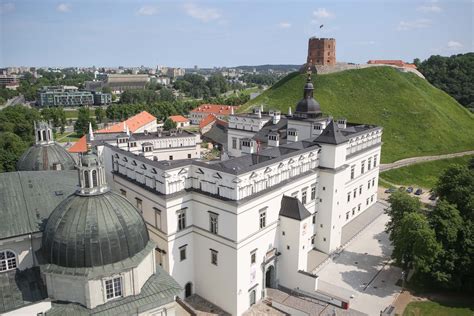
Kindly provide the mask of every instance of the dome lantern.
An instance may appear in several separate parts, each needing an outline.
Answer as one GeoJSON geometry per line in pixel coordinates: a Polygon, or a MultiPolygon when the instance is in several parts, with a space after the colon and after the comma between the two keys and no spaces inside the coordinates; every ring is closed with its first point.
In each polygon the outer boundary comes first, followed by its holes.
{"type": "Polygon", "coordinates": [[[80,187],[77,194],[84,195],[94,195],[101,194],[109,190],[106,180],[105,171],[102,160],[94,153],[89,148],[88,152],[80,157],[78,168],[79,177],[79,181],[80,187]]]}
{"type": "Polygon", "coordinates": [[[35,142],[37,145],[41,145],[50,144],[54,143],[54,140],[53,136],[52,129],[49,123],[42,121],[36,122],[35,120],[34,124],[35,134],[35,142]]]}

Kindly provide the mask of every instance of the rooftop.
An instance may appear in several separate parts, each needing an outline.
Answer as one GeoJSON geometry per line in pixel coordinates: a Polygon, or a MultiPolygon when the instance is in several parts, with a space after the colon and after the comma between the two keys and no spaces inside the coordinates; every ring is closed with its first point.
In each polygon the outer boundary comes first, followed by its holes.
{"type": "Polygon", "coordinates": [[[210,113],[224,115],[229,115],[231,114],[231,110],[232,106],[236,111],[238,108],[238,106],[221,105],[215,104],[205,104],[201,105],[197,108],[191,111],[191,113],[210,113]]]}
{"type": "Polygon", "coordinates": [[[189,122],[189,119],[188,119],[181,115],[176,115],[172,116],[169,116],[169,120],[170,119],[176,123],[185,122],[189,122]]]}

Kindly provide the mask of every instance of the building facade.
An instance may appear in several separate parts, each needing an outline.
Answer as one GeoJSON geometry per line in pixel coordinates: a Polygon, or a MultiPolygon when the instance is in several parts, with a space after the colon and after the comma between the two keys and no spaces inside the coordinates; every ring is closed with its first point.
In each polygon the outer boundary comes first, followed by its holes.
{"type": "Polygon", "coordinates": [[[94,105],[94,97],[92,93],[88,91],[79,91],[77,87],[71,86],[46,86],[39,91],[37,95],[37,102],[38,106],[42,107],[57,106],[71,106],[94,105]]]}
{"type": "MultiPolygon", "coordinates": [[[[108,177],[114,188],[134,204],[142,213],[152,239],[157,243],[156,254],[160,265],[174,277],[185,290],[185,296],[196,293],[234,315],[240,315],[253,304],[264,297],[266,288],[281,286],[311,295],[318,293],[318,278],[308,268],[308,253],[316,250],[328,253],[335,251],[341,246],[341,229],[374,204],[377,200],[378,168],[380,156],[382,128],[373,125],[353,124],[323,116],[319,104],[312,96],[313,88],[309,80],[305,87],[304,97],[297,105],[295,113],[287,122],[287,142],[281,145],[276,137],[269,139],[268,148],[256,151],[256,142],[249,137],[241,141],[243,152],[240,156],[220,161],[208,162],[197,160],[155,161],[111,145],[104,145],[103,152],[108,177]]],[[[258,120],[264,116],[253,113],[258,118],[255,122],[261,127],[266,123],[258,120]]]]}
{"type": "Polygon", "coordinates": [[[232,106],[212,104],[201,104],[198,108],[194,109],[190,112],[189,118],[192,124],[199,125],[201,121],[206,118],[210,113],[221,120],[226,119],[228,115],[232,114],[239,108],[236,106],[232,106]]]}

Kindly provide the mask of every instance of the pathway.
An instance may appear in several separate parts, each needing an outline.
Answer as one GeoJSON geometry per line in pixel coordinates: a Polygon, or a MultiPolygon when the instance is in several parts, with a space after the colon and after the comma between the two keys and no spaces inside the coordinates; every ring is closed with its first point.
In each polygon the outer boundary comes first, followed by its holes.
{"type": "Polygon", "coordinates": [[[400,160],[387,164],[380,164],[380,171],[381,172],[406,166],[422,162],[439,160],[444,159],[464,156],[469,155],[474,155],[474,150],[470,150],[472,151],[468,151],[448,154],[431,156],[427,156],[413,157],[400,160]]]}

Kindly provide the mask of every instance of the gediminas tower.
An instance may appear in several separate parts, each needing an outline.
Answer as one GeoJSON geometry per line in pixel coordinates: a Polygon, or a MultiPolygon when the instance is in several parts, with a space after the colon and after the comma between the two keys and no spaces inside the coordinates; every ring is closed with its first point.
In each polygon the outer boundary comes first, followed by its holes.
{"type": "Polygon", "coordinates": [[[318,65],[329,65],[331,66],[336,64],[336,40],[333,38],[322,38],[310,37],[308,44],[308,50],[307,65],[313,66],[318,65]]]}

